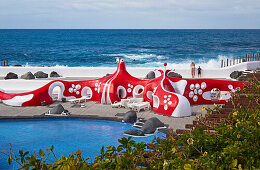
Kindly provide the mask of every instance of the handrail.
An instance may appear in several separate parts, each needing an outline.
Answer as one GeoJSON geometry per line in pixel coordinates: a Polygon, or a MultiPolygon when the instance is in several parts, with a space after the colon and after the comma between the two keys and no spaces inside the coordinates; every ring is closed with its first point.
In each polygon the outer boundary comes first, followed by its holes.
{"type": "Polygon", "coordinates": [[[260,53],[255,53],[257,54],[251,53],[253,54],[246,54],[246,55],[241,57],[241,56],[232,57],[234,58],[232,59],[227,58],[226,60],[221,60],[221,68],[227,67],[238,64],[246,62],[257,61],[259,61],[260,59],[260,53]]]}

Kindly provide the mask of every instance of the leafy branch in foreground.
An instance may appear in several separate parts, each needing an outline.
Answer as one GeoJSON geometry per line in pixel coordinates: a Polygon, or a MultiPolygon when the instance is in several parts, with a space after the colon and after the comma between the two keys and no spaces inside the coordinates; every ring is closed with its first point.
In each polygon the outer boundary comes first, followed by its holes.
{"type": "Polygon", "coordinates": [[[67,157],[66,158],[63,154],[59,160],[54,153],[54,147],[53,145],[49,148],[46,149],[47,153],[45,153],[41,148],[38,153],[36,153],[29,155],[29,152],[23,152],[23,150],[19,150],[19,155],[15,155],[12,151],[12,146],[10,143],[10,151],[9,153],[0,151],[0,153],[4,154],[4,155],[8,156],[8,163],[9,165],[13,164],[13,169],[15,168],[15,164],[20,167],[17,169],[23,169],[27,170],[32,169],[38,170],[39,169],[47,170],[48,169],[79,169],[83,168],[88,167],[88,164],[85,159],[81,157],[81,152],[79,149],[74,155],[73,153],[67,157]],[[56,159],[56,161],[52,161],[52,160],[48,158],[51,156],[56,159]]]}

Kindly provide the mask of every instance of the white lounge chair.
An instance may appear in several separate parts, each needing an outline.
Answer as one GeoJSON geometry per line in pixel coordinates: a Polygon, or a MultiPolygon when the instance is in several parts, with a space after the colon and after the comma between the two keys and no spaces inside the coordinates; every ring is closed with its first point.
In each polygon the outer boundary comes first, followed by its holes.
{"type": "Polygon", "coordinates": [[[88,96],[82,96],[81,98],[71,99],[68,101],[74,104],[79,103],[84,101],[85,102],[89,99],[88,96]]]}
{"type": "Polygon", "coordinates": [[[112,108],[118,108],[122,107],[122,103],[120,102],[115,101],[114,104],[111,104],[112,108]]]}
{"type": "Polygon", "coordinates": [[[132,98],[129,100],[131,100],[136,103],[140,103],[144,101],[144,99],[142,98],[132,98]]]}
{"type": "Polygon", "coordinates": [[[135,104],[143,102],[144,99],[142,98],[129,98],[125,99],[121,99],[121,101],[119,102],[115,101],[117,102],[114,102],[114,104],[111,104],[113,108],[123,107],[128,108],[132,108],[132,104],[135,104]]]}
{"type": "Polygon", "coordinates": [[[126,107],[124,108],[128,107],[128,104],[133,103],[129,100],[131,99],[121,99],[121,101],[119,102],[115,101],[114,104],[112,104],[110,105],[114,108],[126,107]]]}
{"type": "Polygon", "coordinates": [[[130,99],[121,99],[122,108],[123,107],[127,107],[127,104],[131,102],[130,99]]]}
{"type": "Polygon", "coordinates": [[[134,105],[139,104],[135,102],[129,103],[131,102],[127,103],[127,106],[126,107],[130,109],[133,109],[134,105]]]}
{"type": "Polygon", "coordinates": [[[123,105],[125,108],[129,108],[132,109],[134,105],[139,103],[143,102],[144,99],[142,98],[128,98],[130,99],[122,99],[121,102],[123,100],[123,105]]]}
{"type": "Polygon", "coordinates": [[[143,110],[141,109],[146,110],[150,110],[151,107],[149,102],[140,102],[142,103],[137,103],[133,105],[133,110],[135,110],[139,112],[141,111],[139,110],[143,110]]]}

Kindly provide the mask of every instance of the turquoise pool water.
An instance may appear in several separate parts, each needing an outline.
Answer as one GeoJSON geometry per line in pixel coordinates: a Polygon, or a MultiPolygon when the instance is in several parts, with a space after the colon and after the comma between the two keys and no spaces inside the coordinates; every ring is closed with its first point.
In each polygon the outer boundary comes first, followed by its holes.
{"type": "MultiPolygon", "coordinates": [[[[9,150],[11,142],[14,152],[17,153],[21,148],[25,151],[30,151],[30,153],[36,152],[40,149],[44,150],[54,144],[54,153],[60,157],[61,153],[65,155],[65,156],[80,149],[82,152],[83,156],[95,159],[95,156],[99,154],[100,150],[103,145],[118,145],[118,139],[128,136],[123,135],[124,131],[133,128],[131,124],[112,121],[91,119],[77,119],[73,118],[63,119],[18,119],[0,120],[0,150],[9,150]]],[[[151,142],[155,136],[163,137],[164,133],[158,133],[158,134],[146,137],[134,137],[133,139],[138,142],[151,142]]],[[[7,169],[12,168],[7,165],[7,157],[1,154],[0,155],[0,169],[7,169]]]]}

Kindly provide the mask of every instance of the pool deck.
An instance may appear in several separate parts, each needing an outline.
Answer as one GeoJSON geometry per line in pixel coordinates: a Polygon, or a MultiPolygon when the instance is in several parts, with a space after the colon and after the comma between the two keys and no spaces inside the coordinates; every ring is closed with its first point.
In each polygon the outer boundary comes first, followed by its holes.
{"type": "MultiPolygon", "coordinates": [[[[71,114],[71,116],[57,116],[62,118],[66,117],[71,118],[71,117],[80,118],[102,119],[109,120],[122,121],[125,112],[129,111],[129,109],[123,108],[112,108],[111,105],[105,105],[101,104],[92,101],[88,101],[84,103],[86,107],[82,108],[78,105],[71,104],[70,102],[55,102],[52,104],[47,106],[25,107],[18,107],[8,106],[0,102],[0,119],[19,118],[42,118],[42,117],[46,118],[48,117],[53,118],[53,116],[44,116],[43,114],[58,104],[62,104],[64,108],[68,110],[71,114]]],[[[193,115],[189,117],[178,118],[161,115],[156,113],[152,111],[143,111],[137,112],[137,117],[142,118],[146,120],[152,117],[156,117],[166,124],[170,128],[174,130],[179,129],[185,129],[185,124],[192,124],[195,117],[201,114],[205,115],[205,111],[203,112],[201,111],[202,105],[192,105],[192,111],[193,115]]],[[[215,107],[212,105],[203,105],[211,108],[215,107]]]]}

